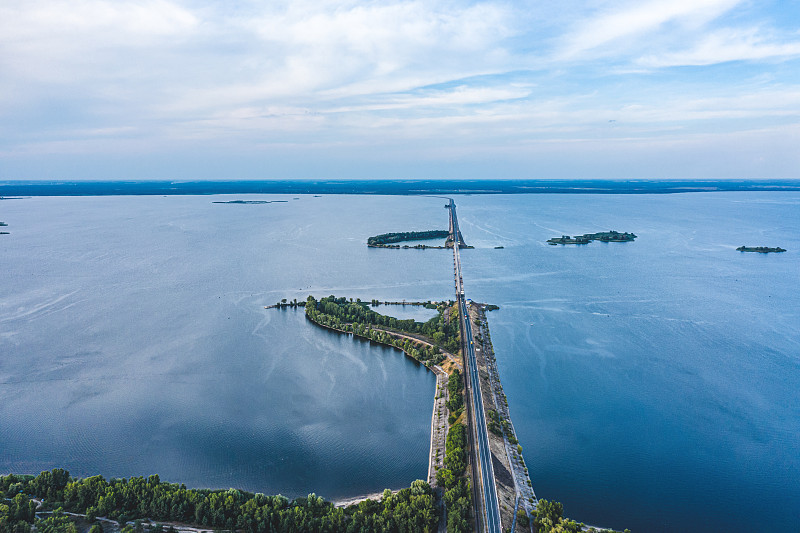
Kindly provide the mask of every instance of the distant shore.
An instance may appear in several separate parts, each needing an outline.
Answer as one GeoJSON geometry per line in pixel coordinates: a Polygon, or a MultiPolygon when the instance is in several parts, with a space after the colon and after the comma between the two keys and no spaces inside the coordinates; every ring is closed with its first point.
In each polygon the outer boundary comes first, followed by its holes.
{"type": "Polygon", "coordinates": [[[0,198],[7,199],[12,196],[94,196],[117,195],[200,195],[223,194],[346,194],[398,195],[469,194],[523,194],[548,193],[571,194],[665,194],[694,192],[747,191],[800,191],[800,180],[548,180],[449,180],[298,180],[162,181],[0,181],[0,198]]]}

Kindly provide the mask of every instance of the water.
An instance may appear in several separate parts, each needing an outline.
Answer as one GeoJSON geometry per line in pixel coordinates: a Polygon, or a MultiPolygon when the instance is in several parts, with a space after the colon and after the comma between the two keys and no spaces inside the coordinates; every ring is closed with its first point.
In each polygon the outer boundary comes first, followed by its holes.
{"type": "Polygon", "coordinates": [[[566,513],[585,522],[644,531],[790,531],[800,526],[800,300],[800,195],[730,193],[646,197],[612,196],[509,197],[489,203],[473,196],[459,201],[460,225],[465,237],[478,246],[505,245],[505,250],[477,250],[461,255],[469,295],[501,305],[489,318],[500,372],[537,495],[564,502],[566,513]],[[543,243],[550,236],[607,230],[632,231],[640,237],[633,243],[593,243],[583,246],[549,246],[543,243]],[[735,247],[749,243],[785,247],[788,253],[764,255],[735,252],[735,247]]]}
{"type": "MultiPolygon", "coordinates": [[[[305,197],[287,204],[245,205],[211,204],[219,197],[78,197],[3,201],[2,217],[11,232],[0,244],[0,268],[5,274],[0,301],[0,470],[31,473],[62,465],[76,475],[132,476],[159,473],[163,479],[201,487],[231,487],[296,496],[314,491],[332,499],[405,486],[426,475],[434,376],[399,352],[331,334],[306,322],[301,311],[263,309],[281,299],[335,294],[395,301],[447,294],[449,265],[441,256],[429,255],[427,268],[417,255],[375,254],[362,243],[377,229],[357,212],[338,213],[339,200],[305,197]]],[[[423,226],[443,216],[428,203],[415,214],[423,226]]],[[[392,199],[385,199],[383,209],[391,211],[392,199]]]]}
{"type": "MultiPolygon", "coordinates": [[[[7,277],[0,289],[0,470],[33,472],[62,465],[77,474],[136,475],[152,473],[193,486],[236,487],[295,495],[314,491],[334,498],[405,485],[425,475],[433,377],[400,354],[331,334],[305,323],[301,312],[262,309],[282,298],[334,295],[407,301],[452,298],[452,254],[443,250],[373,250],[364,246],[367,236],[393,231],[418,231],[447,226],[443,199],[410,197],[252,195],[246,199],[290,199],[289,203],[254,205],[210,204],[240,196],[35,198],[0,203],[0,216],[13,234],[0,237],[0,267],[7,277]]],[[[537,495],[564,502],[566,514],[584,522],[642,531],[795,531],[800,523],[800,297],[800,196],[796,193],[701,193],[684,195],[537,195],[456,197],[461,231],[474,249],[461,253],[467,296],[502,306],[488,315],[500,372],[537,495]],[[547,246],[547,237],[612,229],[637,233],[635,243],[594,243],[584,246],[547,246]],[[787,253],[766,255],[735,252],[739,245],[783,246],[787,253]]]]}

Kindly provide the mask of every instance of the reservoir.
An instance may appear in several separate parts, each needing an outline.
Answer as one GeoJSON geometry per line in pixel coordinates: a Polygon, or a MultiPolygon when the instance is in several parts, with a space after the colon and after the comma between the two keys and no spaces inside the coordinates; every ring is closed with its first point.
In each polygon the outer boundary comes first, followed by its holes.
{"type": "MultiPolygon", "coordinates": [[[[0,216],[12,234],[0,236],[0,354],[0,470],[30,473],[61,466],[78,475],[130,476],[157,473],[164,479],[197,487],[232,487],[297,496],[313,492],[334,499],[405,486],[426,473],[433,375],[398,352],[341,337],[308,324],[300,311],[262,309],[282,298],[335,295],[390,301],[452,299],[452,256],[447,250],[387,250],[366,248],[366,237],[386,232],[447,229],[444,199],[399,196],[222,195],[153,197],[42,197],[0,202],[0,216]],[[266,204],[212,204],[240,198],[289,201],[266,204]]],[[[564,502],[565,514],[580,521],[634,531],[793,530],[800,521],[800,292],[800,194],[747,192],[664,195],[500,195],[455,197],[463,238],[476,249],[461,251],[466,296],[502,307],[488,315],[500,374],[537,496],[564,502]],[[611,230],[636,233],[636,242],[548,247],[547,238],[611,230]],[[734,250],[740,245],[786,247],[783,254],[744,254],[734,250]]]]}

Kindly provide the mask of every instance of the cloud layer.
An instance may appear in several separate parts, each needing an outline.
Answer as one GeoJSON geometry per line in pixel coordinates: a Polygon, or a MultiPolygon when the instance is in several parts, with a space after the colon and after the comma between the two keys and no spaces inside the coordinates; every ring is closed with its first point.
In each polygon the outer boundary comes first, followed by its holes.
{"type": "Polygon", "coordinates": [[[467,177],[797,177],[800,121],[800,14],[795,6],[734,0],[654,0],[642,2],[566,1],[562,3],[446,1],[316,1],[14,0],[0,4],[0,179],[74,178],[467,177]]]}

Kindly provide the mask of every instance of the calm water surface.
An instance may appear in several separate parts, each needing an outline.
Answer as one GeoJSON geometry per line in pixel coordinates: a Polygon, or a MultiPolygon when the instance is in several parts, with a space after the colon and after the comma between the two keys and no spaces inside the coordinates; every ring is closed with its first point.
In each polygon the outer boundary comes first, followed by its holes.
{"type": "MultiPolygon", "coordinates": [[[[127,476],[154,473],[193,486],[236,487],[297,496],[312,491],[335,498],[405,485],[426,473],[433,377],[401,354],[340,337],[308,325],[300,312],[262,309],[279,299],[333,294],[385,300],[452,298],[451,254],[443,250],[372,250],[363,246],[367,236],[385,232],[446,228],[444,200],[417,197],[299,196],[264,195],[247,199],[289,199],[288,203],[257,205],[211,204],[236,197],[116,197],[38,198],[0,203],[0,217],[13,233],[0,239],[0,265],[7,279],[0,290],[0,470],[32,472],[61,465],[80,475],[127,476]]],[[[471,196],[456,198],[462,234],[476,249],[461,254],[467,296],[502,306],[489,316],[501,376],[537,495],[564,502],[567,514],[582,521],[638,531],[796,531],[800,522],[800,267],[800,195],[793,193],[715,193],[676,195],[565,195],[471,196]],[[609,229],[636,232],[637,242],[553,247],[543,243],[548,237],[609,229]],[[734,249],[741,245],[783,246],[785,254],[741,254],[734,249]]]]}
{"type": "Polygon", "coordinates": [[[467,291],[478,300],[494,301],[502,307],[489,317],[500,372],[537,495],[564,501],[566,512],[584,522],[642,531],[797,531],[800,527],[800,345],[800,194],[714,194],[658,196],[514,196],[487,202],[475,196],[459,201],[460,227],[475,246],[504,245],[504,250],[480,249],[461,255],[467,291]],[[633,243],[594,243],[583,246],[548,246],[543,241],[552,236],[608,230],[633,231],[639,238],[633,243]],[[739,245],[783,246],[789,252],[769,255],[735,252],[739,245]]]}

